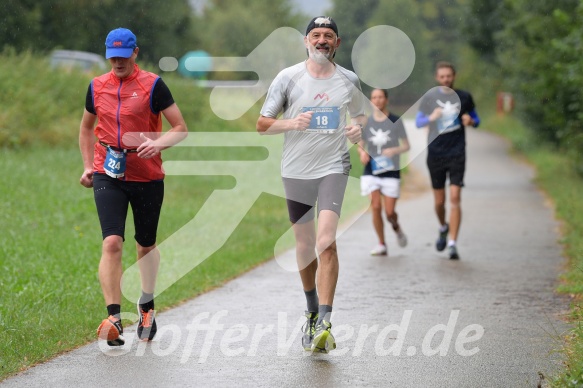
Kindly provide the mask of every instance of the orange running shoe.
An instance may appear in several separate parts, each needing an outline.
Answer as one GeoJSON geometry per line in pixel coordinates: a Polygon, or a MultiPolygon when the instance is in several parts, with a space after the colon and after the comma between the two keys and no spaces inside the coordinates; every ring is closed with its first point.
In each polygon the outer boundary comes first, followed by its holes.
{"type": "Polygon", "coordinates": [[[137,331],[138,337],[140,340],[147,341],[151,340],[155,337],[157,330],[157,325],[155,319],[155,310],[151,309],[147,311],[143,310],[138,303],[137,307],[138,311],[139,319],[137,331]]]}
{"type": "Polygon", "coordinates": [[[97,335],[99,339],[106,340],[109,346],[121,346],[125,344],[125,339],[123,336],[123,329],[122,325],[121,320],[111,315],[106,319],[104,319],[100,325],[97,330],[97,335]]]}

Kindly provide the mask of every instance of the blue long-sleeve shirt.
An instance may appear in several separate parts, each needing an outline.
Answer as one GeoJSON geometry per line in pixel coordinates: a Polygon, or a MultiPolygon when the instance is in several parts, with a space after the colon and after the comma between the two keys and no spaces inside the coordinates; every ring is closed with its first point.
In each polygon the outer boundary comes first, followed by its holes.
{"type": "MultiPolygon", "coordinates": [[[[423,112],[419,111],[416,116],[416,124],[417,128],[419,128],[426,127],[430,123],[428,115],[425,115],[423,112]]],[[[478,127],[481,121],[475,109],[473,109],[467,113],[471,116],[470,117],[474,120],[474,127],[478,127]]]]}

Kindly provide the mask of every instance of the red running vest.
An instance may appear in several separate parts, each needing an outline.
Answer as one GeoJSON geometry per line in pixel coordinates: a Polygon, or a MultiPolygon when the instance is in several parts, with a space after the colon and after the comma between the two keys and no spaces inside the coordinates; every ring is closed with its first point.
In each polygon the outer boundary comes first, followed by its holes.
{"type": "MultiPolygon", "coordinates": [[[[152,111],[151,98],[156,81],[159,77],[155,74],[142,70],[134,64],[134,71],[129,77],[122,79],[118,78],[112,71],[93,79],[92,84],[93,103],[99,121],[93,132],[98,139],[94,147],[94,155],[93,170],[98,173],[104,173],[103,166],[107,149],[99,142],[109,145],[115,149],[136,149],[141,142],[139,133],[144,133],[147,137],[154,138],[153,133],[161,134],[162,128],[161,114],[152,111]]],[[[127,152],[127,158],[125,176],[119,179],[127,181],[145,182],[163,179],[165,175],[162,166],[162,159],[160,154],[150,159],[139,158],[135,152],[127,152]]]]}

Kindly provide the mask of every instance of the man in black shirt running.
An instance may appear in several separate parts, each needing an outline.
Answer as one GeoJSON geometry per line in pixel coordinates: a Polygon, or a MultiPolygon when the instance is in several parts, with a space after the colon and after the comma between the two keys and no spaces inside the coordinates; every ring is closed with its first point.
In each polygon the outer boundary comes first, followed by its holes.
{"type": "Polygon", "coordinates": [[[436,64],[435,78],[440,86],[426,94],[422,100],[416,119],[416,124],[418,128],[429,126],[427,163],[429,170],[434,194],[436,215],[440,223],[439,237],[436,242],[436,250],[443,251],[448,246],[450,259],[459,259],[456,243],[461,223],[461,191],[465,170],[466,153],[465,148],[465,126],[477,127],[480,123],[471,94],[465,91],[454,89],[455,69],[451,63],[440,62],[436,64]],[[445,185],[448,175],[450,183],[450,214],[449,225],[446,220],[445,200],[446,202],[445,185]],[[449,241],[446,240],[449,233],[449,241]]]}

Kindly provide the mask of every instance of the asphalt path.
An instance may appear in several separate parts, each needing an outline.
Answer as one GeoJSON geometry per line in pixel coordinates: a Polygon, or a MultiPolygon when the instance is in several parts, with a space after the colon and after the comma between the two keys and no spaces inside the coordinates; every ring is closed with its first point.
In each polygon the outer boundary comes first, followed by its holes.
{"type": "MultiPolygon", "coordinates": [[[[126,328],[127,345],[113,350],[96,341],[3,381],[2,387],[194,386],[285,387],[305,386],[484,387],[535,387],[560,367],[560,335],[567,327],[561,317],[568,309],[568,301],[554,293],[558,275],[564,262],[558,242],[558,225],[546,200],[532,182],[535,173],[529,166],[509,156],[508,145],[500,138],[482,131],[468,130],[468,158],[465,187],[462,193],[463,222],[458,244],[461,260],[453,261],[434,248],[438,225],[433,212],[433,203],[422,152],[413,162],[405,192],[397,208],[403,228],[409,238],[409,246],[400,249],[392,232],[388,229],[389,257],[371,257],[368,252],[376,241],[369,212],[358,219],[339,236],[340,273],[332,321],[339,348],[327,355],[313,355],[301,349],[300,332],[305,304],[298,274],[282,268],[279,262],[293,259],[294,252],[286,252],[277,260],[272,260],[214,290],[157,316],[159,332],[155,341],[148,343],[135,341],[135,326],[126,328]]],[[[408,131],[415,150],[422,150],[424,142],[423,132],[412,130],[409,122],[408,131]]]]}

